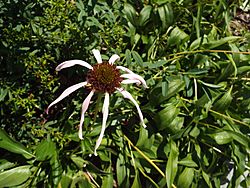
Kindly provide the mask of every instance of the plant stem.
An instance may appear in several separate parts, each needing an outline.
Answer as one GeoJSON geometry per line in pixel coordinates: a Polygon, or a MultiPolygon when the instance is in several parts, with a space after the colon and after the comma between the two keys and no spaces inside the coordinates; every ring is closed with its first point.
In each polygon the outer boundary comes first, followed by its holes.
{"type": "Polygon", "coordinates": [[[241,121],[227,116],[216,111],[209,109],[209,111],[213,113],[221,116],[225,118],[233,121],[242,125],[244,125],[250,128],[250,125],[246,123],[241,121]]]}
{"type": "Polygon", "coordinates": [[[129,144],[131,146],[146,160],[164,177],[165,177],[165,175],[155,163],[154,165],[154,162],[148,157],[138,148],[132,143],[126,135],[124,135],[124,137],[129,144]]]}
{"type": "MultiPolygon", "coordinates": [[[[124,137],[129,144],[131,146],[147,161],[160,173],[163,177],[167,177],[165,175],[157,165],[148,157],[138,148],[132,143],[126,135],[124,135],[124,137]]],[[[177,188],[176,187],[173,183],[172,186],[173,188],[177,188]]]]}
{"type": "Polygon", "coordinates": [[[243,54],[250,55],[250,52],[245,52],[247,51],[241,52],[237,51],[221,50],[195,50],[197,51],[193,51],[181,52],[168,55],[171,56],[182,55],[189,54],[200,53],[204,52],[217,53],[224,53],[239,54],[243,54]]]}
{"type": "Polygon", "coordinates": [[[93,125],[96,121],[97,115],[99,111],[99,105],[101,101],[102,95],[103,94],[99,93],[98,96],[95,108],[94,113],[93,125]]]}

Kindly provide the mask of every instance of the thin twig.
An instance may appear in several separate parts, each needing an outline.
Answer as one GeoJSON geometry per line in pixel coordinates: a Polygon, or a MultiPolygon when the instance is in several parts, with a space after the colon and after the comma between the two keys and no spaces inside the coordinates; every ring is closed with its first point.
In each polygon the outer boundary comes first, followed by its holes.
{"type": "MultiPolygon", "coordinates": [[[[233,121],[242,125],[244,125],[248,127],[250,127],[250,125],[246,123],[241,121],[228,116],[220,113],[211,109],[208,110],[213,113],[221,116],[225,118],[233,121]]],[[[186,99],[182,97],[181,98],[181,99],[191,104],[195,103],[194,102],[190,100],[186,99]]]]}
{"type": "Polygon", "coordinates": [[[189,54],[200,53],[204,52],[217,53],[224,53],[239,54],[243,54],[250,55],[250,52],[245,52],[247,51],[241,52],[237,51],[221,50],[195,50],[197,51],[193,51],[181,52],[168,55],[171,56],[182,55],[189,54]]]}
{"type": "Polygon", "coordinates": [[[229,117],[225,115],[211,109],[208,110],[213,113],[221,116],[229,120],[231,120],[237,123],[244,125],[248,127],[250,127],[250,125],[246,123],[239,120],[235,119],[231,117],[229,117]]]}
{"type": "Polygon", "coordinates": [[[130,141],[128,137],[127,138],[125,134],[124,137],[127,141],[129,144],[130,145],[145,159],[160,173],[164,178],[165,176],[165,175],[159,168],[155,163],[154,165],[154,162],[148,157],[138,148],[130,141]]]}
{"type": "MultiPolygon", "coordinates": [[[[155,163],[148,157],[138,148],[130,141],[128,137],[127,138],[125,134],[124,137],[129,144],[131,146],[146,160],[160,173],[163,177],[167,177],[165,175],[155,163]]],[[[173,188],[177,188],[176,187],[173,183],[172,186],[173,188]]]]}

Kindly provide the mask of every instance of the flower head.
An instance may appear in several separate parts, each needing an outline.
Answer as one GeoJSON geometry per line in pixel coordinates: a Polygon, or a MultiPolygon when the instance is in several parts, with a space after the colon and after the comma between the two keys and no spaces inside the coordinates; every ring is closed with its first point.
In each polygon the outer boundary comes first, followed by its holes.
{"type": "Polygon", "coordinates": [[[89,70],[87,76],[87,81],[92,89],[98,92],[109,93],[111,94],[112,93],[117,89],[115,88],[119,88],[121,83],[123,79],[120,74],[119,68],[118,70],[116,67],[116,66],[107,62],[102,62],[104,63],[94,65],[93,68],[94,69],[89,70]]]}
{"type": "Polygon", "coordinates": [[[86,81],[76,84],[68,88],[55,100],[49,105],[47,109],[47,113],[51,107],[78,89],[85,87],[89,88],[91,90],[90,92],[83,102],[82,106],[81,115],[78,134],[80,139],[83,139],[82,132],[82,124],[83,126],[85,112],[86,112],[90,103],[92,97],[96,92],[101,93],[105,93],[104,102],[102,110],[103,115],[102,126],[100,134],[95,145],[94,154],[97,155],[97,150],[100,145],[105,132],[106,124],[108,116],[109,102],[110,95],[116,91],[120,92],[123,96],[125,98],[129,99],[135,106],[138,112],[143,127],[147,127],[144,123],[142,113],[138,104],[129,92],[125,90],[121,87],[121,84],[127,84],[136,83],[137,85],[142,84],[147,89],[147,85],[144,79],[127,68],[122,66],[117,66],[113,63],[118,60],[119,56],[115,54],[111,56],[108,62],[103,62],[99,50],[94,49],[92,51],[98,63],[92,66],[86,62],[81,60],[72,60],[66,61],[60,64],[56,67],[56,71],[76,65],[80,65],[85,67],[89,69],[87,76],[86,81]],[[121,74],[120,71],[126,72],[125,74],[121,74]]]}

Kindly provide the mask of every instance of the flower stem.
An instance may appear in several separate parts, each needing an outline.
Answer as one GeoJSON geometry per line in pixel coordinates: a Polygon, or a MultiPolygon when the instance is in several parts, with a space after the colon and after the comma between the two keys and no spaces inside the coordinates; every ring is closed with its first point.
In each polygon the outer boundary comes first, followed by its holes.
{"type": "Polygon", "coordinates": [[[99,111],[99,107],[101,102],[102,94],[100,93],[98,93],[98,96],[95,108],[94,113],[93,125],[96,121],[97,115],[99,111]]]}

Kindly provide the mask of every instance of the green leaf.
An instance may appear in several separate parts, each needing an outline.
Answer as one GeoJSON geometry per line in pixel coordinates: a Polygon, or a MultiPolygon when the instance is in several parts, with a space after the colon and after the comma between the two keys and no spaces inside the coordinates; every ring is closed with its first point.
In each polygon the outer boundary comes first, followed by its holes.
{"type": "MultiPolygon", "coordinates": [[[[172,7],[170,3],[163,5],[165,12],[165,18],[166,22],[164,23],[167,25],[164,25],[163,29],[168,29],[168,27],[172,25],[174,21],[174,15],[172,7]]],[[[163,21],[163,17],[161,17],[161,21],[163,21]]]]}
{"type": "Polygon", "coordinates": [[[168,82],[167,81],[163,81],[162,84],[162,94],[165,98],[166,96],[168,86],[168,82]]]}
{"type": "Polygon", "coordinates": [[[10,137],[9,136],[4,130],[0,128],[0,148],[2,148],[14,153],[21,154],[26,158],[29,159],[35,156],[32,155],[32,154],[27,151],[27,150],[22,144],[15,141],[10,137]]]}
{"type": "Polygon", "coordinates": [[[131,63],[131,54],[130,50],[126,49],[125,53],[126,63],[128,65],[132,64],[131,63]]]}
{"type": "Polygon", "coordinates": [[[175,27],[171,32],[169,37],[167,43],[168,46],[172,46],[179,45],[184,42],[188,40],[189,39],[189,35],[184,32],[184,31],[177,27],[175,27]]]}
{"type": "MultiPolygon", "coordinates": [[[[141,147],[145,146],[145,142],[146,143],[148,139],[148,130],[143,128],[142,128],[139,133],[139,137],[137,142],[136,145],[137,147],[141,147]]],[[[147,143],[146,146],[146,147],[150,144],[147,143]]]]}
{"type": "Polygon", "coordinates": [[[165,60],[159,60],[159,61],[152,63],[148,64],[148,67],[152,69],[161,67],[162,66],[166,64],[167,63],[169,62],[165,60]]]}
{"type": "Polygon", "coordinates": [[[57,152],[58,151],[54,150],[54,154],[52,156],[50,160],[51,170],[51,175],[53,182],[54,186],[57,187],[58,187],[58,185],[61,179],[62,173],[62,167],[58,157],[57,152]]]}
{"type": "Polygon", "coordinates": [[[144,27],[142,26],[146,25],[149,20],[151,14],[152,8],[152,6],[151,5],[148,5],[144,6],[139,15],[139,19],[138,20],[139,26],[144,27]]]}
{"type": "Polygon", "coordinates": [[[55,153],[56,149],[55,143],[50,140],[44,140],[37,146],[36,151],[36,158],[38,161],[42,161],[50,159],[55,153]]]}
{"type": "MultiPolygon", "coordinates": [[[[141,37],[141,35],[137,33],[136,33],[134,37],[132,37],[134,38],[130,40],[134,40],[134,46],[138,43],[141,37]]],[[[132,54],[133,56],[133,52],[132,50],[132,54]]],[[[136,54],[140,55],[138,53],[136,54]]],[[[135,60],[134,56],[133,57],[135,60]]],[[[140,57],[141,56],[139,56],[139,57],[140,57]]],[[[141,64],[141,66],[142,66],[142,65],[141,64]]]]}
{"type": "Polygon", "coordinates": [[[232,56],[233,55],[227,54],[226,55],[228,58],[234,69],[234,77],[236,77],[237,73],[237,66],[232,56]]]}
{"type": "Polygon", "coordinates": [[[94,17],[88,17],[87,20],[87,22],[86,22],[88,26],[97,26],[99,29],[104,30],[103,25],[98,21],[99,20],[94,17]]]}
{"type": "Polygon", "coordinates": [[[223,86],[214,84],[204,82],[200,80],[198,80],[198,82],[208,87],[218,89],[216,88],[220,88],[223,86]]]}
{"type": "Polygon", "coordinates": [[[148,134],[148,130],[144,128],[141,128],[139,132],[139,136],[138,140],[136,144],[136,146],[142,150],[148,157],[155,158],[156,156],[155,150],[154,150],[152,146],[155,140],[155,136],[150,134],[149,136],[148,134]]]}
{"type": "Polygon", "coordinates": [[[232,141],[233,139],[231,135],[226,131],[221,131],[223,132],[219,132],[214,134],[209,135],[219,144],[222,145],[222,144],[226,144],[232,141]]]}
{"type": "MultiPolygon", "coordinates": [[[[104,152],[100,151],[98,154],[100,158],[103,162],[109,162],[110,161],[110,157],[108,156],[106,152],[104,152]]],[[[104,142],[106,139],[103,139],[104,142]]]]}
{"type": "Polygon", "coordinates": [[[203,39],[201,36],[200,38],[198,38],[191,43],[190,47],[190,51],[196,50],[196,49],[200,47],[203,39]]]}
{"type": "Polygon", "coordinates": [[[32,21],[31,23],[31,27],[34,33],[37,34],[37,30],[38,26],[32,21]]]}
{"type": "Polygon", "coordinates": [[[250,144],[250,140],[249,136],[248,136],[244,134],[229,130],[227,131],[233,139],[244,146],[244,147],[249,148],[250,144]]]}
{"type": "Polygon", "coordinates": [[[0,102],[3,101],[4,101],[4,99],[8,92],[8,89],[6,89],[0,88],[0,102]]]}
{"type": "Polygon", "coordinates": [[[184,169],[179,176],[178,179],[177,187],[185,188],[189,188],[193,181],[194,175],[194,170],[193,168],[189,168],[188,167],[184,168],[184,169]]]}
{"type": "Polygon", "coordinates": [[[240,146],[233,144],[235,145],[232,145],[233,152],[232,153],[232,157],[236,163],[237,167],[237,171],[239,174],[243,174],[247,167],[246,166],[246,159],[247,155],[241,151],[240,146]]]}
{"type": "Polygon", "coordinates": [[[178,166],[178,158],[179,152],[175,142],[172,140],[171,139],[169,143],[170,147],[170,154],[167,162],[166,171],[166,176],[167,184],[168,188],[171,188],[175,178],[177,172],[178,166]]]}
{"type": "Polygon", "coordinates": [[[180,131],[183,126],[184,122],[184,117],[180,117],[178,116],[167,126],[166,130],[169,134],[174,135],[180,131]]]}
{"type": "Polygon", "coordinates": [[[141,57],[136,51],[132,51],[132,55],[134,59],[139,66],[143,67],[143,61],[141,57]]]}
{"type": "Polygon", "coordinates": [[[72,181],[73,172],[69,170],[66,172],[64,171],[62,175],[62,177],[60,183],[62,187],[62,188],[66,187],[70,187],[70,185],[72,181]]]}
{"type": "Polygon", "coordinates": [[[191,136],[195,138],[200,134],[200,129],[196,126],[190,131],[189,135],[190,133],[190,137],[191,136]]]}
{"type": "Polygon", "coordinates": [[[128,3],[125,3],[124,6],[123,12],[127,18],[131,23],[132,25],[136,26],[137,24],[137,18],[136,11],[132,5],[128,3]]]}
{"type": "MultiPolygon", "coordinates": [[[[239,66],[237,70],[238,74],[246,73],[244,72],[250,71],[250,66],[241,66],[240,68],[239,66]]],[[[1,101],[1,100],[0,99],[0,101],[1,101]]]]}
{"type": "Polygon", "coordinates": [[[164,91],[168,92],[164,94],[165,96],[162,95],[162,87],[161,82],[152,90],[149,96],[149,100],[152,105],[158,105],[162,103],[164,101],[172,97],[182,90],[183,90],[185,86],[185,82],[181,79],[178,77],[168,77],[168,88],[164,91]]]}
{"type": "Polygon", "coordinates": [[[77,8],[81,10],[81,11],[85,11],[85,7],[82,1],[83,0],[81,0],[77,2],[76,3],[77,8]]]}
{"type": "Polygon", "coordinates": [[[192,159],[192,158],[191,154],[188,154],[185,158],[178,162],[180,166],[181,165],[188,167],[198,167],[198,166],[192,159]]]}
{"type": "Polygon", "coordinates": [[[83,168],[87,163],[87,161],[80,157],[78,157],[74,155],[70,157],[72,158],[71,159],[76,165],[79,169],[83,168]]]}
{"type": "Polygon", "coordinates": [[[172,79],[168,78],[169,82],[168,83],[168,87],[166,97],[162,98],[165,99],[160,101],[163,102],[164,100],[169,98],[173,96],[179,92],[180,91],[184,89],[185,83],[182,79],[177,79],[179,78],[171,80],[172,79]]]}
{"type": "Polygon", "coordinates": [[[0,173],[0,187],[7,187],[16,186],[20,185],[29,179],[31,175],[32,174],[30,169],[31,167],[31,165],[23,165],[25,166],[21,166],[14,168],[10,169],[0,173]]]}
{"type": "Polygon", "coordinates": [[[227,68],[222,69],[222,70],[217,82],[221,82],[219,81],[224,80],[233,75],[231,74],[234,73],[235,73],[235,67],[232,62],[229,62],[227,66],[225,67],[227,68]]]}
{"type": "Polygon", "coordinates": [[[30,47],[20,47],[19,50],[23,51],[27,51],[30,50],[30,47]]]}
{"type": "Polygon", "coordinates": [[[0,171],[3,171],[4,170],[15,166],[15,163],[7,161],[6,159],[0,159],[0,171]]]}
{"type": "Polygon", "coordinates": [[[164,6],[161,6],[157,8],[158,13],[161,21],[162,23],[162,28],[165,29],[167,24],[166,23],[166,15],[164,6]]]}
{"type": "Polygon", "coordinates": [[[130,170],[127,166],[124,155],[122,155],[121,152],[118,156],[116,165],[116,169],[117,179],[118,187],[130,187],[129,184],[129,180],[130,170]]]}
{"type": "Polygon", "coordinates": [[[74,154],[73,156],[72,154],[71,159],[76,165],[79,169],[82,169],[84,167],[88,169],[92,172],[97,173],[103,175],[107,175],[108,173],[104,171],[103,171],[98,168],[92,163],[89,161],[83,159],[83,158],[75,156],[74,154]]]}
{"type": "Polygon", "coordinates": [[[92,183],[91,182],[91,181],[88,176],[81,171],[79,173],[75,174],[73,178],[72,177],[72,181],[70,187],[71,188],[90,188],[94,187],[92,183]]]}
{"type": "Polygon", "coordinates": [[[220,112],[225,112],[231,103],[233,98],[232,97],[231,93],[232,91],[232,87],[218,100],[217,100],[213,106],[213,109],[220,112]]]}
{"type": "Polygon", "coordinates": [[[197,75],[204,74],[208,73],[208,70],[206,69],[192,69],[190,70],[184,74],[193,75],[197,75]]]}
{"type": "Polygon", "coordinates": [[[166,4],[157,8],[158,13],[161,21],[162,22],[162,26],[163,30],[166,30],[169,26],[173,24],[174,17],[172,8],[171,4],[167,3],[169,4],[166,4]]]}
{"type": "Polygon", "coordinates": [[[237,40],[242,39],[242,37],[234,36],[228,36],[230,37],[226,37],[219,40],[211,41],[202,45],[203,48],[206,49],[213,49],[218,47],[229,42],[233,42],[237,40]]]}
{"type": "Polygon", "coordinates": [[[180,110],[174,105],[171,104],[165,108],[158,113],[157,114],[154,119],[156,123],[156,125],[159,130],[163,130],[167,128],[169,128],[169,127],[174,120],[177,116],[178,115],[180,110]]]}
{"type": "Polygon", "coordinates": [[[110,165],[107,170],[108,170],[108,172],[109,174],[103,177],[102,186],[102,188],[113,188],[114,181],[113,176],[112,170],[112,166],[110,165]]]}
{"type": "Polygon", "coordinates": [[[205,94],[201,97],[200,97],[198,101],[197,100],[196,105],[201,107],[205,107],[206,104],[210,103],[216,99],[220,96],[220,93],[213,90],[209,88],[206,91],[204,88],[205,94]]]}
{"type": "Polygon", "coordinates": [[[201,22],[202,12],[203,8],[203,4],[199,2],[197,4],[198,7],[196,8],[198,9],[197,12],[197,16],[194,18],[192,19],[195,19],[195,25],[197,38],[201,37],[200,36],[201,22]]]}
{"type": "Polygon", "coordinates": [[[133,188],[141,188],[142,186],[141,185],[139,173],[136,169],[135,176],[132,186],[130,187],[133,188]]]}
{"type": "Polygon", "coordinates": [[[205,181],[209,187],[210,188],[212,188],[212,186],[210,178],[208,174],[202,170],[202,175],[205,181]]]}
{"type": "Polygon", "coordinates": [[[158,5],[162,5],[170,1],[168,0],[151,0],[158,5]]]}

